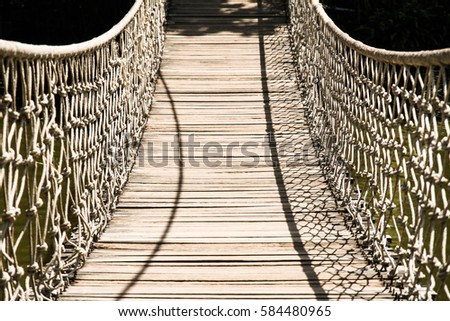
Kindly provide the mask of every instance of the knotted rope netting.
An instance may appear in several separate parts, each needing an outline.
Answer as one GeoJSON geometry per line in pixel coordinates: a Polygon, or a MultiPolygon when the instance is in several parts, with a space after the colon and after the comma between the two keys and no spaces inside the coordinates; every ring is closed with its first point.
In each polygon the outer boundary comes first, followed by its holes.
{"type": "Polygon", "coordinates": [[[0,206],[2,213],[0,257],[0,299],[7,300],[33,299],[38,300],[50,299],[64,288],[76,269],[82,264],[93,243],[103,231],[131,169],[150,106],[163,45],[163,25],[165,21],[165,0],[137,0],[132,8],[118,24],[101,36],[80,44],[64,46],[36,46],[0,40],[0,206]]]}
{"type": "Polygon", "coordinates": [[[317,144],[329,183],[338,197],[348,208],[350,225],[368,257],[386,279],[399,298],[450,300],[449,256],[450,146],[450,78],[450,49],[407,53],[387,51],[369,47],[351,38],[336,27],[326,14],[318,0],[290,0],[291,29],[305,101],[307,105],[311,132],[317,144]]]}
{"type": "MultiPolygon", "coordinates": [[[[124,19],[115,27],[97,39],[77,45],[56,47],[34,46],[0,41],[0,204],[2,210],[0,278],[0,297],[5,300],[30,299],[50,299],[61,291],[84,260],[92,245],[104,229],[131,168],[149,108],[163,44],[165,0],[138,0],[124,19]]],[[[333,25],[316,0],[290,0],[292,35],[312,133],[319,149],[330,185],[349,210],[349,222],[368,257],[390,283],[399,297],[414,299],[449,299],[449,228],[450,131],[449,78],[450,50],[416,53],[390,52],[368,47],[350,38],[333,25]]]]}

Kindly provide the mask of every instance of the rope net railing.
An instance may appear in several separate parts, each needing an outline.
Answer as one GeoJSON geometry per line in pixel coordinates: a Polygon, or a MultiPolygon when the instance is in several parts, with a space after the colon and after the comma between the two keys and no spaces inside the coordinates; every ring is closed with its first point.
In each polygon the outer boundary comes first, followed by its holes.
{"type": "Polygon", "coordinates": [[[318,0],[290,0],[291,31],[299,72],[301,87],[308,110],[310,129],[330,185],[348,209],[348,222],[368,258],[384,277],[398,299],[421,300],[450,300],[449,234],[450,168],[450,49],[405,53],[372,48],[354,40],[337,28],[324,11],[318,0]]]}
{"type": "Polygon", "coordinates": [[[165,0],[137,0],[126,16],[109,31],[99,37],[80,44],[64,46],[36,46],[0,40],[0,206],[2,217],[0,233],[0,300],[50,300],[61,292],[83,263],[93,243],[105,228],[133,163],[151,102],[164,41],[165,0]]]}

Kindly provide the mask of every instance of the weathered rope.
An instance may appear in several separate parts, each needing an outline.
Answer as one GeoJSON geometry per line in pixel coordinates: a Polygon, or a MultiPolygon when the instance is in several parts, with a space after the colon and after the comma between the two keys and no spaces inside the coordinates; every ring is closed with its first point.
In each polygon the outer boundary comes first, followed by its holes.
{"type": "Polygon", "coordinates": [[[330,185],[349,210],[349,222],[361,245],[366,248],[367,256],[386,278],[399,298],[426,300],[436,299],[449,300],[450,266],[449,234],[450,198],[450,49],[419,52],[395,52],[369,47],[351,38],[336,27],[324,11],[318,0],[290,0],[291,32],[307,106],[311,132],[319,148],[330,185]]]}
{"type": "Polygon", "coordinates": [[[47,300],[61,292],[74,272],[83,262],[93,243],[103,231],[131,169],[150,106],[164,41],[165,0],[137,0],[127,15],[109,31],[99,37],[80,44],[65,46],[36,46],[0,40],[0,207],[2,214],[0,234],[0,300],[47,300]]]}

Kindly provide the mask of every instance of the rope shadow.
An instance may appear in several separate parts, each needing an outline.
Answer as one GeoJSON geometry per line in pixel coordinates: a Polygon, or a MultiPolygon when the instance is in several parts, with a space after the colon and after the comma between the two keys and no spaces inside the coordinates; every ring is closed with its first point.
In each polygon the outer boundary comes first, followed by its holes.
{"type": "Polygon", "coordinates": [[[129,291],[142,277],[147,269],[151,267],[152,263],[164,244],[165,240],[173,225],[179,205],[184,179],[183,152],[183,143],[181,137],[181,133],[180,124],[172,95],[164,79],[163,75],[159,71],[158,76],[168,95],[175,123],[178,143],[178,174],[177,189],[170,215],[166,226],[159,240],[155,243],[155,247],[147,257],[146,262],[133,278],[115,299],[118,300],[124,299],[129,291]]]}
{"type": "MultiPolygon", "coordinates": [[[[378,293],[368,293],[373,275],[366,262],[362,262],[358,250],[350,245],[349,235],[343,222],[343,209],[340,209],[330,191],[320,188],[323,177],[318,161],[309,143],[309,132],[304,125],[305,119],[302,108],[297,105],[301,98],[297,88],[292,89],[292,80],[297,78],[294,67],[286,68],[287,64],[292,63],[291,53],[280,53],[280,45],[290,45],[289,40],[278,36],[278,31],[287,31],[273,23],[271,31],[261,15],[254,26],[258,36],[259,60],[261,72],[261,86],[263,94],[266,132],[269,139],[270,159],[275,178],[284,216],[298,259],[298,266],[307,277],[306,283],[313,291],[314,298],[318,300],[365,298],[370,300],[378,298],[378,293]]],[[[171,229],[178,210],[183,183],[182,150],[180,127],[172,95],[165,80],[160,73],[160,80],[166,90],[174,117],[178,139],[180,162],[176,196],[169,220],[155,248],[148,256],[145,264],[117,297],[118,300],[124,299],[132,287],[139,282],[161,249],[167,236],[171,229]]],[[[226,30],[240,32],[244,27],[238,26],[226,30]]],[[[258,0],[258,8],[262,13],[263,1],[258,0]]]]}
{"type": "Polygon", "coordinates": [[[389,297],[386,288],[357,245],[351,233],[346,227],[345,218],[346,210],[338,204],[327,184],[311,137],[305,114],[306,110],[302,104],[303,94],[299,89],[296,71],[292,54],[280,53],[280,47],[291,48],[290,40],[279,36],[276,31],[269,35],[259,35],[260,43],[262,79],[268,135],[270,136],[270,146],[279,193],[283,201],[283,208],[294,245],[300,259],[300,265],[308,278],[308,283],[313,290],[317,300],[358,299],[370,300],[389,297]],[[291,87],[295,82],[295,88],[291,87]]]}
{"type": "MultiPolygon", "coordinates": [[[[261,75],[261,81],[264,103],[264,108],[266,120],[266,131],[269,137],[269,144],[271,155],[271,161],[272,163],[279,195],[282,201],[282,206],[284,214],[295,249],[302,263],[301,267],[308,278],[308,282],[314,291],[316,299],[328,300],[328,296],[326,292],[319,284],[319,279],[317,274],[311,265],[305,262],[312,262],[306,251],[299,231],[296,224],[294,214],[291,208],[290,202],[284,181],[282,171],[280,165],[280,159],[278,151],[277,141],[275,138],[275,130],[273,124],[270,91],[268,81],[265,44],[264,33],[262,29],[263,23],[261,17],[258,17],[258,28],[261,75]]],[[[258,8],[262,11],[262,1],[258,0],[258,8]]]]}

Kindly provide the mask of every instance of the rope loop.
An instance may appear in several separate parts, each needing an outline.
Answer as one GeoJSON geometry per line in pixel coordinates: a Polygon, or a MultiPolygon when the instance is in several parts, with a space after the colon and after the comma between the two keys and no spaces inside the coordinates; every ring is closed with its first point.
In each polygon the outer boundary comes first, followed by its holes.
{"type": "Polygon", "coordinates": [[[127,151],[129,147],[123,137],[141,137],[146,121],[148,102],[152,100],[155,79],[162,51],[166,6],[166,0],[136,0],[133,6],[121,21],[103,35],[83,43],[66,46],[37,46],[0,40],[0,92],[0,131],[0,199],[7,203],[6,209],[2,214],[3,230],[15,233],[0,233],[2,248],[0,255],[0,298],[11,300],[43,299],[50,300],[68,284],[69,278],[80,265],[74,255],[86,256],[92,245],[107,225],[136,154],[127,151]],[[24,257],[32,258],[32,263],[23,266],[24,257]],[[21,212],[26,214],[19,218],[21,212]]]}
{"type": "Polygon", "coordinates": [[[349,227],[357,237],[364,236],[364,244],[368,249],[366,255],[369,260],[376,260],[384,271],[401,271],[401,279],[390,287],[397,297],[413,300],[450,300],[448,276],[443,267],[448,267],[448,244],[450,189],[450,147],[450,48],[439,50],[415,52],[396,52],[370,47],[351,38],[339,29],[327,15],[318,0],[289,0],[291,20],[291,36],[299,65],[299,85],[305,97],[303,104],[306,108],[310,131],[315,144],[320,150],[325,173],[331,188],[349,211],[352,218],[349,227]]]}

